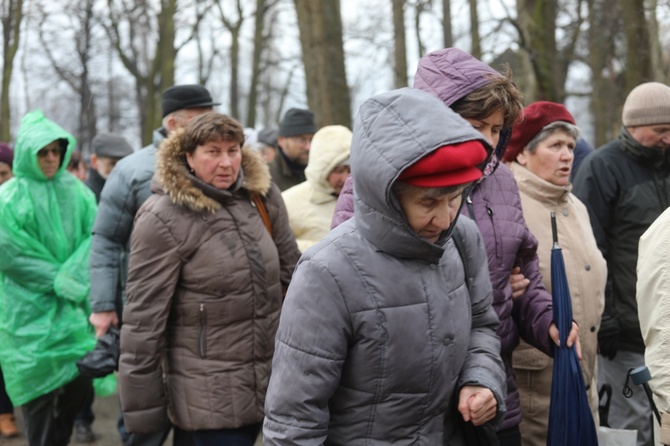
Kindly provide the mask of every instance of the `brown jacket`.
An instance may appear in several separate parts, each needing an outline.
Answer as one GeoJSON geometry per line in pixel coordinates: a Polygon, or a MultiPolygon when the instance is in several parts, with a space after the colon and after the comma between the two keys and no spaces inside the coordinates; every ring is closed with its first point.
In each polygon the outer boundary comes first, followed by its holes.
{"type": "Polygon", "coordinates": [[[126,427],[130,432],[152,432],[160,429],[169,419],[180,428],[190,430],[233,428],[261,422],[282,299],[282,288],[287,286],[299,255],[278,188],[271,183],[267,166],[257,154],[244,149],[239,180],[229,190],[220,190],[204,184],[188,173],[180,143],[183,132],[176,132],[161,145],[152,189],[155,194],[147,200],[137,214],[132,238],[127,287],[128,299],[124,309],[119,370],[121,399],[126,427]],[[250,191],[264,195],[272,226],[271,237],[250,197],[250,191]]]}

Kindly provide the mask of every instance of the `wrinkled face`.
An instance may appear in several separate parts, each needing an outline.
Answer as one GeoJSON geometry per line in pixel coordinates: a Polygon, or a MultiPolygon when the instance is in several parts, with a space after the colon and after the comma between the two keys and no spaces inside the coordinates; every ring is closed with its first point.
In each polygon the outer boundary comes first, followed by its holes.
{"type": "Polygon", "coordinates": [[[2,162],[0,162],[0,185],[1,185],[13,177],[12,169],[11,168],[9,164],[2,162]]]}
{"type": "Polygon", "coordinates": [[[61,149],[60,142],[57,140],[48,144],[38,151],[37,155],[39,167],[45,176],[49,179],[53,178],[58,171],[61,163],[61,159],[63,154],[61,149]]]}
{"type": "Polygon", "coordinates": [[[539,177],[557,186],[565,186],[569,184],[569,179],[574,158],[575,139],[564,131],[558,130],[540,142],[534,151],[530,152],[525,149],[517,155],[517,161],[539,177]]]}
{"type": "Polygon", "coordinates": [[[213,141],[197,146],[193,153],[186,153],[187,162],[196,177],[204,182],[213,186],[219,189],[227,189],[237,181],[241,164],[242,156],[239,142],[227,140],[221,140],[219,141],[213,141]]]}
{"type": "Polygon", "coordinates": [[[670,124],[658,124],[660,125],[640,126],[627,128],[630,134],[637,142],[646,147],[653,148],[657,148],[665,152],[670,146],[670,124]]]}
{"type": "Polygon", "coordinates": [[[278,136],[278,142],[284,153],[289,159],[303,166],[307,165],[309,157],[309,153],[311,146],[311,142],[314,134],[306,134],[302,135],[288,137],[278,136]]]}
{"type": "Polygon", "coordinates": [[[465,118],[472,126],[484,136],[489,144],[494,148],[497,146],[504,123],[504,113],[502,109],[498,109],[487,117],[481,119],[469,118],[465,118]]]}
{"type": "Polygon", "coordinates": [[[109,175],[112,171],[119,160],[119,158],[106,157],[91,155],[91,166],[99,173],[102,178],[107,179],[109,175]]]}
{"type": "Polygon", "coordinates": [[[330,185],[334,189],[336,194],[339,195],[350,172],[350,166],[346,165],[347,166],[339,166],[334,168],[330,173],[327,178],[327,180],[330,185]]]}
{"type": "Polygon", "coordinates": [[[411,228],[421,237],[432,243],[438,240],[442,232],[448,229],[457,216],[461,203],[465,185],[450,193],[440,195],[435,193],[435,189],[414,187],[407,191],[397,196],[401,206],[411,228]]]}

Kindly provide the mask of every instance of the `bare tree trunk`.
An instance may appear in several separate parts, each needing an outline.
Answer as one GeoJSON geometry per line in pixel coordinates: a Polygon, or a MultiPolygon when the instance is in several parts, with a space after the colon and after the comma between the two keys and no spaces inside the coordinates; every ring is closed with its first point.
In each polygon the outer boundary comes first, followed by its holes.
{"type": "Polygon", "coordinates": [[[231,78],[229,91],[230,107],[230,115],[236,119],[240,119],[239,104],[239,47],[240,31],[244,21],[244,16],[241,1],[236,0],[235,4],[236,8],[236,20],[230,20],[224,12],[220,1],[217,4],[221,21],[230,33],[231,37],[230,60],[230,74],[231,78]]]}
{"type": "Polygon", "coordinates": [[[444,48],[449,48],[453,46],[452,16],[451,13],[451,0],[442,0],[443,14],[443,30],[444,28],[443,37],[443,42],[444,48]]]}
{"type": "Polygon", "coordinates": [[[295,0],[306,79],[306,88],[309,107],[315,114],[317,127],[338,124],[351,127],[350,94],[345,71],[342,30],[342,25],[339,0],[325,0],[317,2],[310,0],[295,0]]]}
{"type": "Polygon", "coordinates": [[[134,78],[141,124],[141,136],[144,144],[149,144],[152,140],[153,130],[160,125],[162,118],[160,103],[162,91],[174,84],[174,60],[179,49],[195,35],[201,16],[196,17],[191,34],[181,45],[175,46],[175,17],[177,6],[177,0],[161,0],[155,24],[155,33],[157,37],[153,43],[149,42],[152,11],[149,4],[141,0],[137,0],[133,3],[121,1],[121,13],[115,10],[115,0],[107,0],[109,8],[109,23],[107,33],[124,66],[134,78]],[[121,20],[128,20],[124,28],[128,34],[127,42],[123,42],[121,20]],[[137,40],[145,43],[143,52],[137,48],[137,40]]]}
{"type": "Polygon", "coordinates": [[[470,9],[470,32],[471,36],[472,44],[471,54],[476,58],[481,59],[482,52],[481,49],[481,40],[479,32],[479,21],[477,7],[477,0],[468,0],[470,9]]]}
{"type": "Polygon", "coordinates": [[[23,16],[23,0],[2,0],[2,15],[0,19],[2,23],[3,39],[3,60],[2,83],[2,91],[0,97],[0,139],[4,141],[11,141],[11,130],[10,87],[13,69],[13,62],[19,45],[20,35],[20,27],[23,16]]]}
{"type": "Polygon", "coordinates": [[[621,92],[623,86],[613,67],[613,61],[615,57],[614,35],[618,33],[616,18],[620,15],[619,3],[608,0],[588,0],[589,20],[588,42],[589,48],[589,63],[592,74],[592,95],[591,108],[594,119],[595,146],[598,147],[610,140],[618,133],[618,123],[620,123],[620,105],[623,101],[621,92]]]}
{"type": "Polygon", "coordinates": [[[392,0],[393,14],[394,44],[394,84],[395,88],[400,88],[408,86],[408,71],[406,51],[406,43],[405,20],[404,12],[405,0],[392,0]]]}
{"type": "Polygon", "coordinates": [[[624,21],[624,29],[627,45],[625,70],[626,90],[628,92],[641,83],[653,80],[651,45],[648,29],[649,25],[645,16],[644,7],[644,0],[621,0],[622,8],[622,16],[626,18],[624,21]]]}
{"type": "Polygon", "coordinates": [[[658,5],[658,0],[648,0],[649,22],[649,32],[651,48],[652,65],[654,76],[654,80],[661,82],[667,82],[668,70],[663,61],[663,50],[659,38],[659,24],[656,12],[658,5]]]}
{"type": "Polygon", "coordinates": [[[258,99],[258,84],[260,76],[260,68],[261,56],[264,49],[266,40],[264,36],[264,23],[267,10],[266,0],[256,0],[255,25],[254,36],[253,40],[254,44],[254,48],[252,58],[251,83],[250,82],[246,122],[246,126],[254,128],[256,124],[256,103],[258,99]]]}

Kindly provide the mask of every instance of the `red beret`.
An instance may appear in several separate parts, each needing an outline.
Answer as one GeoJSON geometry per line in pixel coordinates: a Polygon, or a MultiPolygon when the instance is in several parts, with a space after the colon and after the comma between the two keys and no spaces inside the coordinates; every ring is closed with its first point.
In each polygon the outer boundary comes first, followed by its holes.
{"type": "Polygon", "coordinates": [[[468,183],[479,179],[482,175],[482,171],[478,166],[487,158],[487,153],[481,141],[473,140],[451,145],[447,145],[440,147],[422,158],[402,172],[398,179],[413,186],[422,187],[448,187],[468,183]]]}
{"type": "Polygon", "coordinates": [[[575,125],[574,118],[566,108],[561,104],[545,101],[538,101],[529,105],[524,109],[522,114],[513,125],[512,134],[503,158],[507,162],[516,161],[517,156],[527,145],[544,127],[553,122],[562,121],[575,125]]]}

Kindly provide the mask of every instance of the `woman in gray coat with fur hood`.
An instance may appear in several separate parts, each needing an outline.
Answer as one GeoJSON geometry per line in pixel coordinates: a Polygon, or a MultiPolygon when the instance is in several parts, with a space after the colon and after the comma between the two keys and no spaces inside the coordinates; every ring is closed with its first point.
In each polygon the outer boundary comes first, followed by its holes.
{"type": "Polygon", "coordinates": [[[492,308],[492,292],[487,266],[487,256],[477,227],[471,220],[457,217],[464,188],[480,177],[491,149],[478,131],[434,97],[419,90],[403,89],[379,95],[363,103],[356,121],[351,153],[351,166],[356,178],[354,218],[336,228],[322,241],[305,252],[295,272],[282,312],[266,405],[265,445],[332,445],[383,444],[414,445],[464,444],[457,416],[476,425],[499,421],[504,411],[505,374],[499,354],[498,319],[492,308]]]}
{"type": "Polygon", "coordinates": [[[161,430],[169,418],[175,426],[192,432],[196,445],[222,445],[235,438],[239,444],[253,445],[260,428],[283,292],[289,281],[299,255],[279,190],[271,183],[268,168],[259,155],[241,147],[244,140],[242,127],[233,119],[217,113],[207,113],[193,120],[185,129],[173,133],[161,145],[157,155],[157,168],[152,187],[154,193],[138,211],[132,236],[127,289],[128,299],[124,309],[119,370],[121,398],[126,429],[131,432],[146,433],[161,430]]]}

